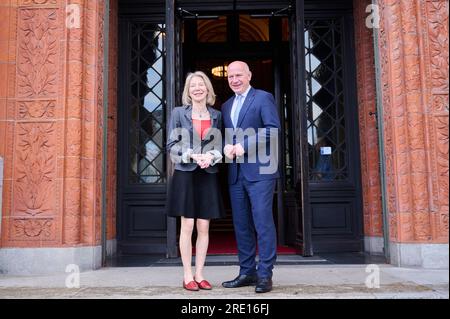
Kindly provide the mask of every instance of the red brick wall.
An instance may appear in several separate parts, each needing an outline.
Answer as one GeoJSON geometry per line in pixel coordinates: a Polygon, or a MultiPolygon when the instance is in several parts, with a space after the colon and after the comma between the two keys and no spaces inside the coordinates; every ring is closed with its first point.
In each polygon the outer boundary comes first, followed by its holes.
{"type": "MultiPolygon", "coordinates": [[[[101,237],[101,181],[103,117],[103,0],[2,0],[0,4],[0,97],[0,155],[5,159],[1,243],[1,247],[34,247],[98,245],[101,237]],[[66,4],[80,5],[82,18],[80,28],[67,28],[66,4]]],[[[381,11],[381,27],[379,31],[381,70],[384,134],[390,236],[392,241],[422,243],[448,243],[448,104],[448,0],[378,0],[381,11]]],[[[368,114],[375,110],[374,67],[371,33],[365,26],[365,7],[370,1],[355,1],[355,19],[363,190],[365,235],[382,236],[377,137],[374,117],[368,114]]],[[[107,212],[107,239],[115,238],[117,107],[117,0],[111,2],[109,68],[109,82],[107,212]]]]}
{"type": "MultiPolygon", "coordinates": [[[[15,33],[11,28],[11,24],[14,28],[16,16],[14,11],[10,6],[10,1],[2,1],[0,4],[0,77],[0,84],[0,156],[4,158],[4,166],[3,195],[2,199],[3,213],[11,208],[11,198],[7,194],[11,194],[12,172],[11,159],[12,153],[11,146],[11,141],[7,141],[7,136],[12,136],[11,131],[14,127],[9,119],[13,117],[7,97],[10,95],[13,88],[9,84],[12,76],[11,73],[15,72],[15,58],[16,44],[15,33]]],[[[0,247],[2,244],[2,236],[0,236],[0,247]]],[[[4,224],[2,228],[2,233],[4,233],[4,224]]]]}
{"type": "Polygon", "coordinates": [[[5,157],[2,231],[1,238],[3,247],[40,247],[90,245],[99,245],[101,236],[101,192],[103,65],[103,0],[15,0],[1,1],[0,62],[0,96],[1,109],[0,116],[0,155],[5,157]],[[66,10],[68,4],[79,5],[81,16],[81,28],[69,28],[66,10]]]}
{"type": "Polygon", "coordinates": [[[117,85],[118,59],[118,0],[110,0],[109,48],[109,79],[108,84],[109,88],[108,95],[108,143],[108,150],[107,161],[108,165],[107,170],[107,191],[106,195],[107,209],[107,239],[114,239],[116,236],[116,179],[117,175],[116,171],[117,163],[117,85]]]}
{"type": "Polygon", "coordinates": [[[355,40],[356,53],[358,102],[361,158],[361,171],[363,194],[364,236],[383,236],[382,210],[381,201],[381,189],[379,169],[380,160],[379,157],[378,133],[375,113],[376,111],[376,79],[375,70],[374,51],[373,30],[366,26],[366,19],[369,14],[366,11],[366,7],[371,4],[372,0],[354,0],[355,40]]]}
{"type": "Polygon", "coordinates": [[[381,64],[382,99],[384,110],[383,118],[384,122],[386,169],[390,237],[392,241],[407,243],[448,243],[448,170],[449,166],[448,145],[448,0],[378,0],[381,14],[381,26],[379,36],[379,44],[381,64]]]}

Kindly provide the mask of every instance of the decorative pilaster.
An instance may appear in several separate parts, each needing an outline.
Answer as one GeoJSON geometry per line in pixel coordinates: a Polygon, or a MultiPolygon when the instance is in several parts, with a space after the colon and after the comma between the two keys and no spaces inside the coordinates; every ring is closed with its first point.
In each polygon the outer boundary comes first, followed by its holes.
{"type": "MultiPolygon", "coordinates": [[[[64,122],[65,124],[65,151],[61,159],[64,164],[63,175],[61,176],[64,187],[63,234],[63,244],[68,245],[77,245],[81,243],[81,175],[84,170],[82,167],[82,124],[83,120],[82,115],[83,106],[82,102],[83,96],[83,63],[84,47],[82,41],[85,34],[84,30],[86,25],[84,1],[82,0],[77,3],[79,10],[79,28],[71,27],[66,29],[65,53],[67,57],[65,65],[66,82],[65,89],[65,99],[66,109],[64,122]]],[[[75,4],[71,2],[68,4],[75,4]]]]}
{"type": "Polygon", "coordinates": [[[67,103],[68,107],[67,118],[67,154],[66,163],[71,163],[73,157],[77,175],[69,174],[70,168],[65,175],[65,184],[66,204],[71,210],[65,210],[64,235],[65,244],[99,245],[101,237],[101,159],[102,155],[103,69],[103,24],[104,6],[102,0],[70,0],[68,4],[80,6],[81,20],[81,28],[68,28],[68,62],[67,103]]]}
{"type": "Polygon", "coordinates": [[[379,155],[378,135],[376,117],[376,93],[375,70],[373,39],[373,30],[366,26],[366,21],[367,15],[366,10],[367,6],[371,4],[371,0],[354,0],[355,40],[356,45],[358,98],[360,139],[361,147],[361,161],[363,193],[364,221],[364,234],[366,238],[383,237],[383,230],[381,200],[381,191],[379,169],[380,160],[379,155]]]}
{"type": "Polygon", "coordinates": [[[116,173],[117,167],[117,95],[118,52],[118,0],[110,0],[109,31],[109,55],[108,106],[108,150],[107,161],[108,165],[107,170],[107,192],[108,196],[106,197],[107,213],[107,239],[111,240],[116,238],[116,193],[117,177],[116,173]]]}
{"type": "Polygon", "coordinates": [[[1,59],[6,59],[4,94],[0,89],[0,154],[5,160],[5,174],[1,247],[52,247],[99,246],[101,236],[101,183],[103,88],[103,24],[104,6],[102,0],[19,0],[8,6],[8,36],[7,55],[3,56],[4,43],[0,42],[2,53],[1,59]],[[79,19],[80,24],[70,25],[69,15],[78,15],[70,18],[79,19]],[[66,9],[76,7],[75,12],[66,9]]]}
{"type": "Polygon", "coordinates": [[[12,204],[7,223],[7,241],[16,242],[18,246],[39,245],[53,245],[59,241],[60,201],[61,188],[57,181],[57,157],[61,149],[61,126],[62,108],[60,95],[61,91],[60,79],[62,70],[58,62],[62,58],[60,41],[63,31],[63,17],[57,1],[19,1],[17,9],[17,25],[16,36],[17,50],[14,94],[7,100],[14,105],[14,115],[10,119],[14,126],[13,138],[12,171],[12,204]]]}
{"type": "MultiPolygon", "coordinates": [[[[391,241],[400,244],[418,244],[414,247],[430,249],[426,244],[448,244],[448,149],[448,0],[378,0],[381,16],[381,26],[379,34],[379,45],[381,64],[381,84],[384,114],[386,174],[389,198],[388,203],[391,241]]],[[[423,250],[417,258],[426,261],[423,250]]],[[[447,246],[447,262],[448,266],[448,245],[447,246]]],[[[418,254],[416,250],[411,256],[418,254]]]]}
{"type": "Polygon", "coordinates": [[[429,0],[419,6],[418,14],[427,19],[421,19],[421,27],[425,35],[423,42],[424,50],[427,60],[424,66],[427,78],[426,90],[428,99],[426,110],[429,120],[429,131],[430,147],[432,196],[431,200],[432,210],[432,237],[441,242],[448,242],[449,230],[448,220],[449,214],[449,102],[449,2],[444,0],[436,1],[429,0]]]}

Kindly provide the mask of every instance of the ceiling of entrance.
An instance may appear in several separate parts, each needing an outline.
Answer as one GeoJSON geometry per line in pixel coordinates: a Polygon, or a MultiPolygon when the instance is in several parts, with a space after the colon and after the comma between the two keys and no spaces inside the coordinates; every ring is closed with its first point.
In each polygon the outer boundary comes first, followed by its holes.
{"type": "Polygon", "coordinates": [[[177,0],[177,6],[182,8],[186,10],[190,10],[201,11],[214,9],[215,10],[225,10],[229,11],[236,10],[270,10],[282,8],[286,7],[290,4],[290,0],[269,1],[271,0],[205,0],[207,1],[199,0],[177,0]]]}

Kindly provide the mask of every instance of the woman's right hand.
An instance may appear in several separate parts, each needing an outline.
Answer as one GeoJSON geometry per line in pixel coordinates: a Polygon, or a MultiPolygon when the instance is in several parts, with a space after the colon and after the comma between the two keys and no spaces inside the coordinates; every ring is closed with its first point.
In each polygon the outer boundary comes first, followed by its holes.
{"type": "Polygon", "coordinates": [[[199,158],[199,155],[202,155],[200,154],[191,154],[190,157],[192,159],[196,162],[198,162],[199,158]]]}
{"type": "Polygon", "coordinates": [[[211,165],[213,158],[213,156],[209,154],[192,154],[191,157],[202,169],[209,167],[211,165]]]}

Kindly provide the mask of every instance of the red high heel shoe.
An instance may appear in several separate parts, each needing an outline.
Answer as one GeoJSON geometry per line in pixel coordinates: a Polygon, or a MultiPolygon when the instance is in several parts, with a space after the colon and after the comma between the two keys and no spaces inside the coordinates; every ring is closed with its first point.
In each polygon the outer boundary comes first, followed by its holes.
{"type": "Polygon", "coordinates": [[[190,282],[186,284],[183,279],[183,288],[190,291],[198,291],[199,289],[199,288],[198,284],[194,281],[190,281],[190,282]]]}
{"type": "Polygon", "coordinates": [[[211,290],[212,288],[211,284],[206,280],[201,280],[203,281],[199,282],[195,280],[196,283],[200,289],[207,290],[211,290]]]}

